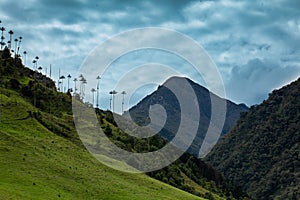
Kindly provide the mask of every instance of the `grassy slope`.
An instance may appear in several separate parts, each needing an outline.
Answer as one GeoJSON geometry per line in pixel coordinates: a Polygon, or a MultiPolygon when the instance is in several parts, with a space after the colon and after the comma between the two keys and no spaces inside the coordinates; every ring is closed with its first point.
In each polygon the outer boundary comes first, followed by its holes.
{"type": "Polygon", "coordinates": [[[27,111],[34,111],[34,108],[28,103],[22,99],[14,92],[2,89],[1,101],[2,107],[0,131],[0,199],[131,199],[201,199],[199,198],[153,179],[145,175],[128,174],[113,170],[101,164],[86,151],[81,148],[70,141],[56,135],[51,132],[44,127],[33,118],[26,118],[28,115],[27,111]]]}

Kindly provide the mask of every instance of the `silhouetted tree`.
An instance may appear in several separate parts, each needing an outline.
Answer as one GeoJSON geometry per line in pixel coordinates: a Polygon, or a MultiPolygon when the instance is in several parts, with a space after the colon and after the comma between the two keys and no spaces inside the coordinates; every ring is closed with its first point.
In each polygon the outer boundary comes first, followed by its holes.
{"type": "Polygon", "coordinates": [[[77,92],[77,85],[76,85],[78,80],[76,79],[78,78],[74,78],[73,82],[74,80],[74,94],[78,93],[77,92]]]}
{"type": "Polygon", "coordinates": [[[68,86],[67,90],[69,91],[70,89],[69,85],[69,81],[71,77],[70,73],[67,77],[68,79],[68,86]]]}
{"type": "Polygon", "coordinates": [[[92,97],[92,104],[94,108],[94,99],[96,90],[93,88],[91,90],[93,96],[92,97]]]}
{"type": "Polygon", "coordinates": [[[122,115],[124,111],[124,101],[126,93],[126,91],[122,91],[121,95],[122,94],[123,95],[122,100],[122,115]]]}
{"type": "Polygon", "coordinates": [[[8,32],[10,36],[10,39],[8,43],[9,43],[8,49],[9,48],[11,51],[12,39],[12,35],[15,33],[11,30],[8,32]]]}
{"type": "Polygon", "coordinates": [[[26,67],[26,58],[27,52],[25,51],[23,52],[24,56],[24,64],[26,67]]]}
{"type": "Polygon", "coordinates": [[[99,108],[99,84],[101,77],[99,76],[97,76],[96,80],[97,78],[97,98],[96,107],[99,108]]]}
{"type": "Polygon", "coordinates": [[[15,41],[15,47],[14,54],[15,52],[15,57],[17,57],[17,49],[18,39],[16,37],[14,41],[15,41]]]}
{"type": "Polygon", "coordinates": [[[40,66],[39,65],[38,69],[41,74],[42,67],[40,66]]]}
{"type": "Polygon", "coordinates": [[[110,92],[112,101],[112,112],[114,112],[114,97],[117,93],[118,92],[114,90],[110,92]]]}
{"type": "Polygon", "coordinates": [[[5,28],[3,27],[0,28],[1,32],[1,51],[2,49],[5,44],[4,42],[3,42],[5,38],[4,35],[5,28]]]}
{"type": "Polygon", "coordinates": [[[35,57],[36,63],[36,68],[37,68],[39,57],[37,56],[35,57]]]}
{"type": "Polygon", "coordinates": [[[110,110],[112,110],[112,96],[113,92],[111,91],[109,92],[110,96],[110,105],[109,103],[110,107],[110,110]]]}
{"type": "Polygon", "coordinates": [[[20,35],[19,40],[19,41],[17,49],[17,56],[19,53],[20,47],[22,38],[20,35]]]}
{"type": "Polygon", "coordinates": [[[64,92],[63,81],[65,78],[66,77],[62,75],[60,78],[61,80],[61,91],[64,92]]]}

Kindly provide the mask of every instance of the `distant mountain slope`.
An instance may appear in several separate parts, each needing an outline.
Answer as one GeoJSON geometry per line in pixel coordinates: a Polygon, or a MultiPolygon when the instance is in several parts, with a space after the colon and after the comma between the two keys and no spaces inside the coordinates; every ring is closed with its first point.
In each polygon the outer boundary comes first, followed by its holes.
{"type": "MultiPolygon", "coordinates": [[[[240,188],[228,183],[220,173],[211,166],[187,153],[184,153],[183,155],[171,164],[159,170],[147,173],[148,175],[178,188],[205,198],[216,199],[241,199],[248,196],[240,188]]],[[[129,128],[131,126],[127,120],[121,116],[114,114],[114,118],[110,111],[98,111],[97,110],[102,129],[104,132],[115,145],[129,152],[136,152],[143,153],[157,151],[166,145],[166,141],[158,135],[143,139],[131,136],[140,130],[128,128],[125,132],[118,127],[119,125],[123,126],[125,122],[129,128]],[[117,127],[114,119],[119,118],[117,127]]],[[[105,149],[99,150],[98,146],[100,144],[91,144],[87,141],[86,145],[91,146],[94,153],[105,151],[105,149]]],[[[128,159],[130,165],[135,164],[128,159]]],[[[89,141],[90,137],[86,140],[89,141]]]]}
{"type": "Polygon", "coordinates": [[[298,80],[278,90],[274,90],[270,95],[268,99],[258,106],[253,106],[248,113],[243,115],[231,132],[217,145],[213,149],[211,153],[207,156],[206,160],[223,172],[226,177],[242,187],[251,195],[256,199],[300,199],[300,78],[298,80]]]}
{"type": "Polygon", "coordinates": [[[196,102],[194,105],[190,105],[189,110],[199,109],[200,115],[200,121],[195,122],[195,116],[191,115],[186,115],[188,121],[199,124],[197,134],[188,152],[197,157],[204,137],[210,124],[212,114],[211,113],[211,96],[217,104],[217,106],[225,103],[227,107],[225,125],[212,122],[212,124],[215,130],[222,130],[221,134],[223,135],[227,133],[240,117],[240,113],[248,111],[248,108],[244,104],[238,105],[232,102],[219,97],[211,93],[205,88],[187,78],[177,77],[171,77],[161,86],[159,86],[157,90],[143,99],[135,106],[125,113],[126,117],[130,112],[130,115],[136,123],[146,125],[149,123],[149,110],[152,105],[159,104],[165,108],[167,115],[167,119],[164,127],[159,134],[167,140],[171,140],[174,136],[178,129],[180,122],[181,109],[178,101],[176,97],[164,84],[172,84],[176,90],[186,95],[186,98],[193,98],[188,95],[190,94],[185,94],[185,88],[183,88],[183,83],[187,80],[190,84],[195,92],[199,107],[198,108],[196,102]]]}

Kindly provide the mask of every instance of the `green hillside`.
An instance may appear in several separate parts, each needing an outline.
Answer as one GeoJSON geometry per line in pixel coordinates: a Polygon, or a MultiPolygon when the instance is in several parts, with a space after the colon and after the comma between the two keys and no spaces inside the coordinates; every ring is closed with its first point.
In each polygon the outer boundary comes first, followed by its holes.
{"type": "MultiPolygon", "coordinates": [[[[101,164],[95,159],[85,150],[74,142],[59,136],[53,133],[40,124],[34,116],[39,114],[37,109],[20,97],[18,93],[5,89],[1,88],[1,112],[0,137],[0,199],[131,199],[199,199],[199,198],[141,174],[140,175],[123,173],[109,168],[101,164]]],[[[66,115],[61,118],[62,123],[67,121],[70,116],[66,115]]]]}
{"type": "Polygon", "coordinates": [[[0,199],[131,199],[200,199],[200,198],[142,174],[130,174],[117,171],[105,166],[92,157],[83,147],[74,128],[71,110],[71,99],[69,95],[57,92],[53,82],[48,78],[23,66],[20,60],[11,58],[8,49],[0,52],[0,73],[1,77],[0,88],[0,166],[0,199]]]}
{"type": "Polygon", "coordinates": [[[241,186],[245,190],[255,199],[281,199],[298,200],[300,197],[300,99],[300,78],[298,80],[278,90],[274,90],[270,95],[269,98],[259,105],[251,107],[250,111],[242,116],[234,128],[211,152],[206,159],[224,174],[230,180],[241,186]]]}

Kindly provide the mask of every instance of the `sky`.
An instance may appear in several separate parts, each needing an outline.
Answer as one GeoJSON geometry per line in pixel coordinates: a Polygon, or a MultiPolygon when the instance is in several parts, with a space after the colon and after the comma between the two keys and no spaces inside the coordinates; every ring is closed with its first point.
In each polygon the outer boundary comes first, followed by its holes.
{"type": "MultiPolygon", "coordinates": [[[[244,103],[249,106],[261,103],[273,89],[279,88],[298,78],[300,74],[300,0],[249,1],[221,0],[213,1],[147,0],[143,1],[133,0],[106,0],[102,1],[94,0],[29,0],[25,1],[7,0],[0,0],[0,25],[6,28],[5,36],[8,41],[8,30],[14,30],[14,37],[23,36],[20,52],[27,51],[26,65],[32,68],[32,61],[35,56],[39,56],[38,65],[43,66],[43,72],[49,76],[50,63],[52,67],[52,78],[57,81],[59,68],[62,75],[72,74],[72,79],[78,75],[78,71],[91,52],[104,42],[118,34],[132,29],[148,27],[156,27],[169,29],[177,31],[191,38],[204,48],[217,67],[222,78],[227,98],[237,103],[244,103]]],[[[164,65],[170,65],[180,74],[189,77],[200,84],[204,83],[201,77],[193,76],[185,62],[165,52],[146,50],[139,52],[134,52],[117,59],[109,72],[101,75],[100,107],[104,109],[109,107],[109,91],[113,90],[112,85],[123,75],[125,67],[143,65],[147,63],[160,63],[164,65]]],[[[127,97],[132,99],[131,106],[156,88],[156,84],[138,88],[133,96],[127,97]]],[[[139,73],[130,75],[133,80],[142,79],[146,77],[163,83],[169,73],[160,72],[161,77],[156,73],[143,74],[139,73]]],[[[122,95],[118,94],[115,98],[119,110],[122,95]]],[[[88,87],[86,99],[91,101],[92,95],[88,87]]]]}

